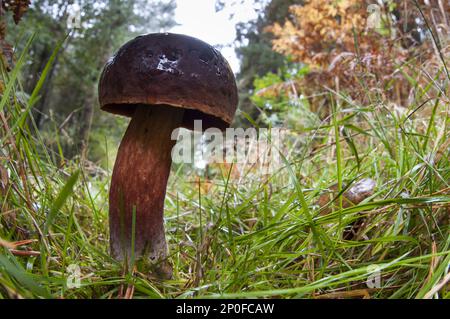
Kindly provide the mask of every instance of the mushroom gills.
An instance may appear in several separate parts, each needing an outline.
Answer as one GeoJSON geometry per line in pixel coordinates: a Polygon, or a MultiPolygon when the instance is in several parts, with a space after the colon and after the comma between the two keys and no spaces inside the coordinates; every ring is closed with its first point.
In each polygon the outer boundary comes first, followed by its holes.
{"type": "Polygon", "coordinates": [[[184,110],[179,108],[165,105],[152,106],[146,105],[137,105],[134,114],[119,148],[113,172],[110,189],[109,216],[111,252],[114,258],[120,260],[131,260],[132,254],[133,237],[134,237],[134,257],[147,260],[152,264],[164,262],[167,256],[167,246],[165,238],[163,216],[166,188],[171,166],[171,150],[175,143],[171,138],[172,131],[181,126],[184,110]],[[135,231],[133,236],[133,214],[135,214],[135,231]]]}

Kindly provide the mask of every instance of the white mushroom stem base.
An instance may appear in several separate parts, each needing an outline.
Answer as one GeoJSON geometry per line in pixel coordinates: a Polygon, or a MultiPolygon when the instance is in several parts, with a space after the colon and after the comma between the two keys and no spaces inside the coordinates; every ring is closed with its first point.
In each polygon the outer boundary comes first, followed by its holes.
{"type": "Polygon", "coordinates": [[[161,276],[171,276],[171,268],[167,270],[167,263],[164,262],[167,256],[167,248],[163,220],[164,202],[171,164],[171,151],[175,141],[171,140],[172,131],[181,125],[184,110],[166,106],[138,105],[120,146],[112,175],[109,205],[110,239],[111,253],[114,258],[120,260],[130,260],[132,256],[133,228],[133,212],[135,212],[134,257],[147,259],[151,264],[166,264],[158,269],[162,271],[161,276]]]}

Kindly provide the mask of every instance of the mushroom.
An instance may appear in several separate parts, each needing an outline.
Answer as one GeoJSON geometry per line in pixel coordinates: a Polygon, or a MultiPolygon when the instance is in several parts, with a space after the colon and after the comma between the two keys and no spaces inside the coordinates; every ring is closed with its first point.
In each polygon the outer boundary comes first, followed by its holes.
{"type": "Polygon", "coordinates": [[[110,186],[109,203],[110,246],[112,257],[118,260],[130,260],[134,241],[134,257],[146,260],[155,265],[166,265],[155,267],[161,277],[171,277],[171,267],[167,260],[168,251],[165,237],[163,216],[166,188],[172,162],[171,151],[175,143],[171,138],[172,131],[180,127],[193,129],[194,120],[202,120],[202,129],[214,127],[223,130],[230,125],[237,107],[238,97],[235,79],[229,64],[217,50],[203,41],[185,35],[162,33],[140,36],[123,45],[104,67],[99,84],[99,101],[102,110],[132,118],[121,142],[114,167],[110,186]],[[135,216],[135,231],[133,236],[133,216],[135,216]]]}

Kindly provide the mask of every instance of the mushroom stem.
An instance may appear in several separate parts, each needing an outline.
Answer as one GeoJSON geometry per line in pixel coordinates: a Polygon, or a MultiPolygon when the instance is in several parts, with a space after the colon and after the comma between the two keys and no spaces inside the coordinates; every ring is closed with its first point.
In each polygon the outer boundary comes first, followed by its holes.
{"type": "Polygon", "coordinates": [[[133,212],[135,212],[134,256],[148,258],[151,263],[164,260],[167,255],[167,247],[164,230],[163,219],[164,202],[171,163],[171,151],[175,141],[171,141],[171,135],[174,129],[180,127],[184,110],[164,105],[151,107],[138,105],[119,148],[113,172],[110,190],[110,242],[112,256],[119,260],[130,260],[132,249],[132,230],[133,212]]]}

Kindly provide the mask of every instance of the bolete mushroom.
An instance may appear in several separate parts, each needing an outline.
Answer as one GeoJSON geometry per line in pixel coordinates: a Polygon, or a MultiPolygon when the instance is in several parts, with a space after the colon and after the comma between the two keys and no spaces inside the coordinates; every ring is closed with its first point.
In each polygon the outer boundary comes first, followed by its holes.
{"type": "MultiPolygon", "coordinates": [[[[181,127],[192,129],[195,120],[202,120],[203,129],[214,127],[223,130],[230,125],[237,107],[238,97],[235,79],[228,63],[218,51],[203,41],[184,35],[165,33],[140,36],[126,43],[105,65],[99,84],[99,101],[102,110],[132,118],[120,145],[113,171],[110,188],[109,207],[110,247],[113,258],[123,260],[131,258],[133,214],[135,217],[134,256],[149,260],[153,264],[166,259],[167,253],[163,219],[164,202],[171,163],[171,150],[175,143],[171,138],[172,130],[181,127]]],[[[170,276],[170,271],[166,269],[162,275],[170,276]]]]}

